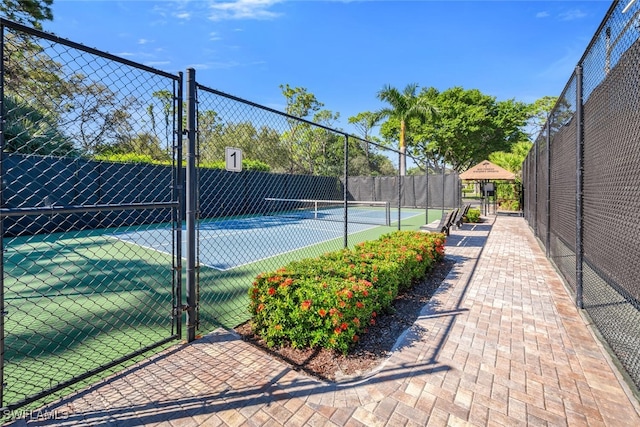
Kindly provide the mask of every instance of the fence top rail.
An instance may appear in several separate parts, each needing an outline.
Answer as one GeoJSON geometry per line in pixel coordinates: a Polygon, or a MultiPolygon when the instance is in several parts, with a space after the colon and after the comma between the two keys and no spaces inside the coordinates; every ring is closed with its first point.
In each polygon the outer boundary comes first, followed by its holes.
{"type": "MultiPolygon", "coordinates": [[[[614,13],[620,4],[620,0],[614,0],[605,15],[590,41],[576,65],[562,92],[562,94],[566,93],[576,76],[576,69],[583,66],[593,48],[597,43],[599,38],[603,31],[605,31],[614,13]]],[[[632,23],[633,23],[640,12],[638,12],[628,19],[623,31],[618,34],[610,49],[617,44],[619,40],[632,23]]],[[[563,98],[559,97],[556,103],[551,110],[551,114],[557,110],[563,98]]],[[[623,11],[624,14],[635,0],[631,1],[627,0],[626,3],[627,5],[623,11]]],[[[534,143],[536,146],[537,139],[534,143]]],[[[548,116],[547,121],[550,120],[548,116]]]]}
{"type": "Polygon", "coordinates": [[[600,35],[609,21],[614,12],[619,4],[619,0],[614,0],[611,5],[602,21],[597,29],[594,34],[591,40],[577,64],[577,66],[581,66],[584,62],[591,51],[592,47],[596,44],[600,35]]]}
{"type": "MultiPolygon", "coordinates": [[[[367,143],[368,144],[387,151],[393,152],[397,154],[401,154],[400,151],[383,145],[346,132],[342,130],[335,129],[321,124],[280,111],[273,108],[258,104],[254,102],[202,85],[196,82],[197,88],[213,94],[219,96],[257,108],[276,114],[289,119],[295,120],[342,135],[348,138],[356,139],[367,143]]],[[[407,153],[404,154],[415,161],[419,160],[407,153]]]]}
{"type": "Polygon", "coordinates": [[[0,17],[0,27],[6,27],[28,34],[76,49],[81,51],[108,59],[129,66],[158,75],[177,81],[181,80],[179,73],[173,74],[142,64],[90,47],[84,45],[58,36],[54,34],[35,29],[0,17]]]}

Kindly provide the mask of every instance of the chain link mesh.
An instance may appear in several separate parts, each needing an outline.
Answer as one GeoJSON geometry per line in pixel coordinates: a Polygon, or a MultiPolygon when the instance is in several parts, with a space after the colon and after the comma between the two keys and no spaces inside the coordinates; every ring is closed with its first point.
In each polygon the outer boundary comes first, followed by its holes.
{"type": "MultiPolygon", "coordinates": [[[[460,204],[460,181],[455,173],[399,175],[399,152],[332,128],[337,115],[319,110],[310,122],[188,81],[188,106],[195,95],[197,108],[183,108],[182,78],[1,19],[2,147],[0,160],[3,312],[2,406],[10,409],[35,404],[68,392],[68,388],[181,336],[185,310],[190,340],[194,323],[201,334],[221,326],[231,328],[248,320],[248,289],[258,273],[275,270],[294,260],[317,256],[399,229],[416,229],[460,204]],[[197,141],[195,178],[191,178],[190,148],[194,133],[197,141]],[[183,110],[197,117],[182,138],[183,110]],[[191,189],[195,180],[195,209],[183,189],[191,189]],[[197,245],[195,267],[191,268],[193,239],[197,245]],[[191,291],[195,269],[195,299],[191,291]],[[190,162],[183,171],[183,156],[190,162]],[[195,230],[190,229],[195,210],[195,230]],[[183,267],[183,253],[189,265],[183,267]]],[[[420,162],[410,158],[410,167],[420,162]]]]}
{"type": "MultiPolygon", "coordinates": [[[[626,3],[614,2],[580,62],[581,72],[572,77],[555,107],[551,117],[550,175],[551,199],[549,236],[551,256],[581,303],[636,387],[640,387],[640,261],[640,224],[637,220],[640,209],[640,143],[640,5],[634,4],[623,14],[626,3]],[[576,168],[577,160],[582,162],[582,194],[577,195],[579,179],[576,168]],[[582,99],[582,116],[576,112],[582,99]],[[577,200],[582,202],[582,214],[577,208],[577,200]],[[580,124],[583,128],[581,140],[579,133],[580,124]],[[577,150],[579,139],[583,149],[577,150]],[[578,81],[582,76],[580,93],[578,81]]],[[[545,142],[540,139],[525,161],[526,188],[529,195],[548,181],[544,169],[532,167],[536,150],[540,153],[545,142]]],[[[542,200],[529,197],[525,215],[541,240],[545,241],[545,227],[539,225],[546,212],[542,200]]]]}
{"type": "Polygon", "coordinates": [[[575,117],[576,89],[575,74],[559,98],[555,109],[550,116],[550,147],[551,151],[550,162],[550,216],[550,226],[549,251],[551,257],[571,288],[575,291],[576,258],[575,253],[576,231],[576,155],[577,121],[575,117]]]}
{"type": "Polygon", "coordinates": [[[174,143],[176,96],[180,78],[152,71],[66,41],[2,21],[2,151],[1,155],[4,317],[2,407],[13,407],[28,403],[126,359],[178,336],[173,313],[176,257],[173,245],[178,199],[175,188],[174,143]]]}
{"type": "MultiPolygon", "coordinates": [[[[399,177],[399,152],[317,123],[298,118],[197,84],[198,198],[197,219],[198,285],[198,330],[207,332],[219,326],[235,327],[248,319],[248,290],[256,275],[281,268],[291,261],[315,256],[363,241],[397,229],[417,229],[427,221],[426,205],[428,196],[435,205],[457,206],[459,182],[456,174],[430,177],[429,188],[434,187],[427,197],[427,177],[423,175],[399,177]],[[228,167],[229,156],[226,149],[241,149],[244,163],[242,173],[219,169],[228,167]],[[345,162],[349,170],[345,184],[345,162]]],[[[320,111],[315,118],[331,122],[330,115],[320,111]]]]}

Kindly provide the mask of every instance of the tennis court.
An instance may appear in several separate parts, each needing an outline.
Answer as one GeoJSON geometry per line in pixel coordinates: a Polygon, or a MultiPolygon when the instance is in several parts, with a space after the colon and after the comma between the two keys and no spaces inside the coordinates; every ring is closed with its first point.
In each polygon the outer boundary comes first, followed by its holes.
{"type": "MultiPolygon", "coordinates": [[[[344,233],[344,208],[328,204],[318,207],[318,201],[296,200],[297,208],[292,208],[293,201],[287,200],[285,210],[270,210],[268,214],[235,218],[212,219],[200,221],[198,225],[199,253],[199,265],[224,271],[341,238],[344,233]],[[316,205],[312,209],[306,205],[316,205]]],[[[346,232],[351,235],[387,225],[391,225],[389,205],[383,203],[367,206],[360,202],[349,206],[350,221],[346,232]]],[[[172,242],[172,230],[168,228],[152,228],[138,231],[116,232],[108,235],[116,239],[167,254],[171,254],[172,242]]],[[[400,219],[404,222],[414,217],[424,218],[425,211],[414,209],[400,212],[400,219]]],[[[397,227],[398,214],[395,210],[393,218],[397,227]]],[[[183,254],[186,253],[186,242],[183,241],[183,254]]],[[[276,201],[285,199],[270,199],[276,201]]]]}
{"type": "MultiPolygon", "coordinates": [[[[8,314],[5,323],[7,334],[5,345],[5,400],[16,401],[109,363],[122,356],[170,338],[175,333],[171,312],[174,305],[173,286],[172,230],[170,224],[157,224],[5,238],[5,301],[8,314]]],[[[247,319],[247,291],[257,273],[277,268],[292,260],[314,256],[343,247],[344,223],[331,220],[326,209],[320,217],[299,209],[295,212],[202,220],[198,222],[199,276],[201,283],[201,327],[203,332],[214,326],[234,327],[247,319]]],[[[397,228],[397,209],[392,216],[391,225],[348,223],[349,245],[373,238],[397,228]]],[[[416,228],[425,222],[425,209],[403,209],[400,216],[403,228],[416,228]]],[[[441,211],[430,211],[434,220],[441,211]]],[[[371,215],[385,218],[384,212],[371,215]]]]}

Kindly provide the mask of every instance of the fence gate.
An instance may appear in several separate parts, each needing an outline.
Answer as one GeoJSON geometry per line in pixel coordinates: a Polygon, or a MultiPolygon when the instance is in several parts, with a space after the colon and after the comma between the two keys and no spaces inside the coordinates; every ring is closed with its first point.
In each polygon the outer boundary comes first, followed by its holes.
{"type": "Polygon", "coordinates": [[[1,97],[0,160],[1,193],[0,230],[2,235],[0,264],[1,344],[2,409],[18,408],[57,392],[179,337],[180,263],[181,240],[180,211],[181,155],[180,140],[181,76],[167,74],[3,20],[0,24],[2,60],[0,64],[1,97]],[[158,160],[159,165],[114,162],[118,152],[132,152],[158,160]],[[81,154],[91,154],[94,158],[101,153],[111,157],[109,162],[83,160],[81,154]]]}

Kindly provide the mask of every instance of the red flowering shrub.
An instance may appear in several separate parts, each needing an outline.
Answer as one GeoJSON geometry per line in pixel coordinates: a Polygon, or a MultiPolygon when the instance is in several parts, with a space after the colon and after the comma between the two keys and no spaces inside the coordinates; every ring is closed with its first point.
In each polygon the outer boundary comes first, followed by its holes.
{"type": "Polygon", "coordinates": [[[249,292],[253,331],[264,338],[269,346],[279,345],[287,343],[296,348],[309,347],[335,348],[345,354],[366,330],[367,326],[374,325],[377,313],[388,309],[400,290],[423,278],[430,270],[435,262],[444,256],[445,235],[416,232],[398,231],[381,236],[378,240],[361,243],[354,248],[329,253],[317,258],[293,262],[277,271],[258,275],[249,292]]]}

